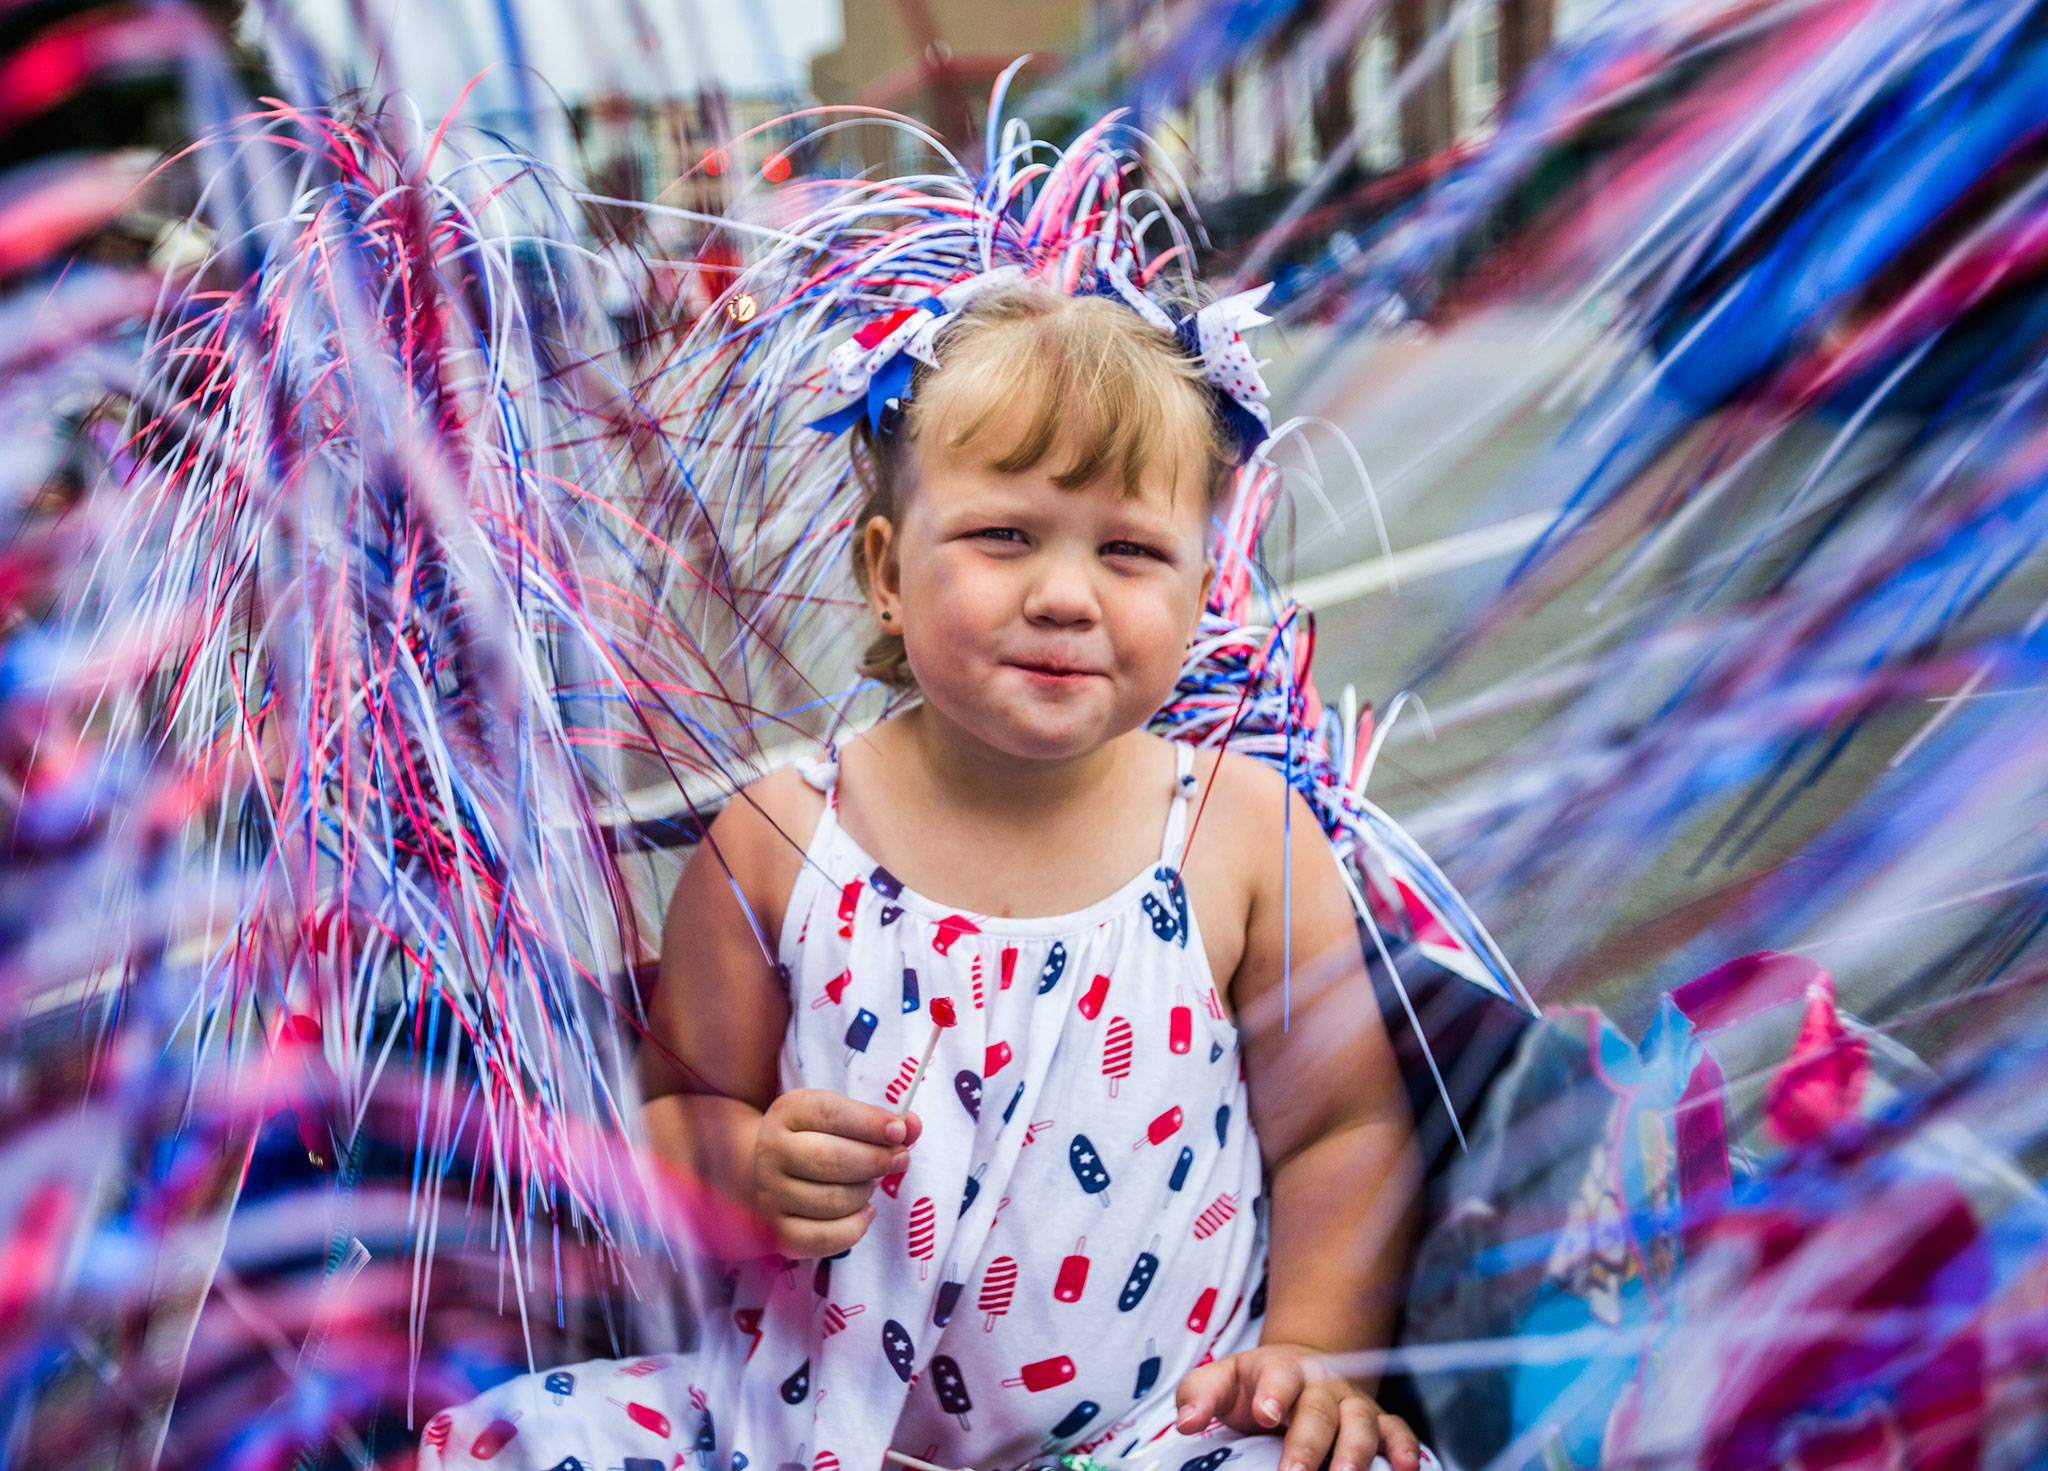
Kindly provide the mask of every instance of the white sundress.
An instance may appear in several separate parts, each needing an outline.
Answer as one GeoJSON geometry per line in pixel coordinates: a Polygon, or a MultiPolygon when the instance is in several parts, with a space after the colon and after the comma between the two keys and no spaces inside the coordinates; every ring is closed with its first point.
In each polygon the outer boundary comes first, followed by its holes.
{"type": "Polygon", "coordinates": [[[777,965],[792,1006],[779,1067],[782,1088],[827,1088],[889,1107],[898,1104],[933,1030],[933,1001],[953,1005],[914,1104],[925,1128],[905,1173],[880,1182],[873,1225],[848,1254],[814,1263],[756,1261],[725,1277],[731,1292],[691,1353],[581,1364],[519,1377],[428,1423],[421,1465],[525,1467],[538,1471],[747,1471],[880,1471],[891,1448],[949,1467],[1010,1468],[1073,1450],[1140,1458],[1164,1471],[1272,1471],[1282,1441],[1216,1430],[1186,1438],[1173,1429],[1176,1383],[1199,1363],[1255,1346],[1265,1298],[1266,1228],[1261,1156],[1250,1123],[1237,1033],[1221,1004],[1179,871],[1193,781],[1191,749],[1175,745],[1175,780],[1159,858],[1107,898],[1071,915],[1016,919],[959,913],[905,888],[838,826],[835,759],[803,764],[827,802],[787,909],[777,965]]]}

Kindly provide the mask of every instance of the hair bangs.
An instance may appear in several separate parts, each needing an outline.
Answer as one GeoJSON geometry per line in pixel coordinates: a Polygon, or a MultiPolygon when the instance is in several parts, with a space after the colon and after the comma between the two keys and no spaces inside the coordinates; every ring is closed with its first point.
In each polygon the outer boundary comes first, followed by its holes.
{"type": "Polygon", "coordinates": [[[1211,491],[1215,468],[1231,464],[1217,431],[1200,370],[1170,337],[1119,303],[1102,298],[1073,298],[1039,287],[1017,289],[974,307],[937,345],[944,366],[911,400],[912,439],[943,442],[952,450],[985,449],[992,469],[1017,474],[1050,464],[1053,483],[1071,490],[1114,475],[1126,495],[1138,495],[1155,467],[1163,468],[1166,493],[1174,497],[1193,467],[1211,491]]]}

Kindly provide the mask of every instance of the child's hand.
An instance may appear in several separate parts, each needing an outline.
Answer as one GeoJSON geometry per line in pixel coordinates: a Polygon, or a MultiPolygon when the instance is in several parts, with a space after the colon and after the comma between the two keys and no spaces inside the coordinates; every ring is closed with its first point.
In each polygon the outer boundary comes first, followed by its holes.
{"type": "Polygon", "coordinates": [[[908,1166],[908,1150],[922,1131],[915,1113],[900,1121],[888,1110],[827,1090],[805,1089],[779,1094],[764,1114],[756,1138],[754,1158],[755,1199],[781,1253],[792,1258],[816,1258],[834,1255],[857,1243],[876,1213],[869,1201],[877,1181],[908,1166]]]}
{"type": "Polygon", "coordinates": [[[1376,1454],[1384,1455],[1394,1471],[1419,1471],[1421,1451],[1418,1439],[1403,1419],[1383,1412],[1374,1400],[1349,1381],[1319,1367],[1315,1351],[1295,1345],[1268,1344],[1200,1366],[1184,1376],[1177,1387],[1178,1429],[1184,1434],[1198,1433],[1216,1420],[1241,1433],[1251,1434],[1287,1426],[1279,1471],[1315,1471],[1329,1453],[1331,1471],[1368,1471],[1376,1454]]]}

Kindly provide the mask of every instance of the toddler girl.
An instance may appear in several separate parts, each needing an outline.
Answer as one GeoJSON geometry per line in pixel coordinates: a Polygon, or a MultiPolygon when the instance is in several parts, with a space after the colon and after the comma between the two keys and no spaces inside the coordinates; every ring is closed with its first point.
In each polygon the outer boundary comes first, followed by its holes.
{"type": "Polygon", "coordinates": [[[863,671],[916,697],[874,729],[753,784],[725,807],[675,888],[646,1046],[647,1128],[656,1153],[756,1212],[774,1252],[730,1264],[726,1295],[687,1355],[573,1366],[515,1380],[428,1425],[423,1464],[645,1470],[697,1461],[720,1470],[881,1471],[887,1454],[986,1471],[1078,1451],[1181,1471],[1348,1471],[1433,1464],[1408,1427],[1318,1360],[1386,1341],[1415,1183],[1410,1120],[1393,1056],[1362,977],[1354,907],[1319,824],[1272,767],[1146,733],[1173,690],[1214,573],[1212,529],[1257,409],[1254,367],[1213,316],[1182,330],[1114,264],[1088,290],[1028,262],[970,272],[840,350],[834,371],[856,393],[853,454],[867,485],[852,548],[873,636],[863,671]]]}

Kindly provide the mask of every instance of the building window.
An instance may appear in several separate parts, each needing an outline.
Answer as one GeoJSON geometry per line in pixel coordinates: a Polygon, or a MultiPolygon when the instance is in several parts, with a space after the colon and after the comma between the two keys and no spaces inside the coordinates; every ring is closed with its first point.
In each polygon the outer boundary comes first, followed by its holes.
{"type": "Polygon", "coordinates": [[[1382,25],[1374,25],[1356,53],[1351,77],[1353,126],[1360,131],[1360,155],[1365,166],[1378,172],[1394,168],[1401,162],[1399,112],[1393,94],[1395,79],[1393,43],[1382,25]]]}

